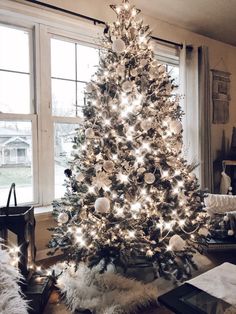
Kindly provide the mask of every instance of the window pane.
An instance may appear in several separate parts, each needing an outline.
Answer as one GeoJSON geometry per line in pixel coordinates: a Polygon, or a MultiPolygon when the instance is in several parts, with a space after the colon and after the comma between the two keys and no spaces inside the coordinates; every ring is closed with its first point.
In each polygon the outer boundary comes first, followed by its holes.
{"type": "Polygon", "coordinates": [[[69,42],[56,39],[51,39],[51,76],[54,77],[59,78],[63,78],[75,80],[75,44],[69,42]]]}
{"type": "Polygon", "coordinates": [[[77,83],[77,110],[76,115],[80,117],[84,117],[83,116],[82,110],[85,104],[85,91],[86,83],[77,83]]]}
{"type": "Polygon", "coordinates": [[[32,168],[32,141],[31,122],[0,121],[0,205],[6,205],[10,185],[14,182],[16,185],[17,202],[19,203],[33,202],[33,191],[32,168]]]}
{"type": "Polygon", "coordinates": [[[99,64],[99,50],[91,47],[81,45],[77,45],[77,80],[82,81],[86,81],[86,82],[90,81],[92,75],[96,72],[98,64],[99,64]]]}
{"type": "Polygon", "coordinates": [[[76,100],[76,83],[74,82],[66,81],[62,80],[52,79],[51,83],[52,85],[52,109],[53,115],[60,116],[75,116],[76,100]]]}
{"type": "Polygon", "coordinates": [[[29,33],[23,30],[11,28],[6,26],[0,25],[0,47],[1,45],[0,54],[0,69],[11,70],[25,72],[29,72],[29,33]]]}
{"type": "Polygon", "coordinates": [[[0,72],[0,112],[7,113],[18,113],[25,114],[30,113],[30,75],[26,74],[22,74],[6,72],[0,72]]]}
{"type": "Polygon", "coordinates": [[[55,198],[59,198],[63,196],[65,192],[65,188],[63,185],[65,178],[64,171],[68,166],[68,161],[70,160],[72,149],[72,140],[75,134],[75,129],[79,126],[74,124],[54,123],[54,146],[55,178],[55,198]]]}

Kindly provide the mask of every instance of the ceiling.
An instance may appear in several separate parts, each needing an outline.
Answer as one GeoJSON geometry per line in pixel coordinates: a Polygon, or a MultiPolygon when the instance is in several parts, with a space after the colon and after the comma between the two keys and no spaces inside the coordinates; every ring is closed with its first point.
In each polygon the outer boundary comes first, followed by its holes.
{"type": "Polygon", "coordinates": [[[236,46],[236,0],[131,0],[130,2],[142,10],[142,13],[172,24],[211,38],[236,46]]]}

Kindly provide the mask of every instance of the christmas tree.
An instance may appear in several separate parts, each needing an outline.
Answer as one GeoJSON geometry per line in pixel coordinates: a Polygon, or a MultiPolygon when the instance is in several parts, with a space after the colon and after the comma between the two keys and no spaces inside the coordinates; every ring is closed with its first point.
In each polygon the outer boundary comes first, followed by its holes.
{"type": "Polygon", "coordinates": [[[53,212],[59,224],[53,229],[53,235],[49,246],[55,250],[60,249],[66,252],[69,260],[84,261],[92,266],[101,262],[105,269],[109,263],[126,267],[131,259],[141,256],[154,264],[159,274],[169,278],[186,279],[190,274],[190,267],[193,263],[194,243],[204,240],[206,217],[202,206],[198,183],[196,177],[193,173],[194,165],[188,165],[181,153],[182,147],[182,129],[181,118],[183,113],[179,104],[179,97],[175,95],[175,86],[164,65],[158,63],[154,56],[150,41],[150,28],[136,17],[140,11],[124,0],[121,5],[111,5],[117,16],[117,20],[105,28],[98,70],[86,88],[86,104],[83,109],[84,123],[77,131],[74,142],[70,168],[65,170],[66,180],[66,193],[62,199],[53,203],[53,212]]]}

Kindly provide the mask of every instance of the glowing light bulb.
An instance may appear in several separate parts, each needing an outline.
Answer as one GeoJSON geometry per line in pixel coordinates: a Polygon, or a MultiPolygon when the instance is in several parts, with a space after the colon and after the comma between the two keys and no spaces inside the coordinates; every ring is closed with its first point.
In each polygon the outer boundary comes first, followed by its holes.
{"type": "Polygon", "coordinates": [[[144,142],[141,147],[142,147],[143,150],[148,150],[149,152],[150,148],[150,144],[145,142],[144,142]]]}
{"type": "Polygon", "coordinates": [[[147,190],[143,188],[142,190],[141,188],[141,195],[146,195],[147,194],[147,190]]]}
{"type": "Polygon", "coordinates": [[[117,154],[113,154],[112,157],[112,159],[116,161],[118,158],[117,154]]]}
{"type": "Polygon", "coordinates": [[[170,245],[169,244],[166,248],[167,251],[172,251],[172,246],[170,245]]]}
{"type": "Polygon", "coordinates": [[[178,181],[178,185],[179,187],[183,187],[184,186],[184,182],[182,181],[178,181]]]}
{"type": "Polygon", "coordinates": [[[167,178],[169,174],[168,170],[164,170],[163,172],[162,170],[162,177],[166,178],[166,176],[167,178]]]}
{"type": "Polygon", "coordinates": [[[132,204],[131,205],[131,210],[136,212],[140,210],[141,208],[141,203],[140,202],[136,202],[132,204]]]}
{"type": "Polygon", "coordinates": [[[127,183],[128,181],[128,175],[127,175],[120,173],[118,175],[118,179],[123,183],[127,183]]]}
{"type": "Polygon", "coordinates": [[[138,156],[136,159],[138,163],[143,163],[144,159],[144,157],[142,156],[138,156]]]}
{"type": "Polygon", "coordinates": [[[95,193],[95,188],[93,186],[89,186],[88,188],[88,192],[91,193],[95,193]]]}
{"type": "Polygon", "coordinates": [[[180,226],[184,226],[185,222],[185,219],[181,219],[180,221],[179,219],[179,224],[180,226]]]}
{"type": "Polygon", "coordinates": [[[104,122],[105,125],[108,126],[112,123],[111,122],[109,119],[105,119],[104,122]]]}
{"type": "Polygon", "coordinates": [[[165,222],[164,227],[166,228],[164,229],[171,230],[172,228],[172,222],[165,222]]]}
{"type": "Polygon", "coordinates": [[[116,209],[116,211],[117,215],[122,216],[124,213],[123,208],[120,208],[120,207],[116,209]]]}
{"type": "Polygon", "coordinates": [[[135,231],[133,230],[129,231],[128,230],[128,234],[130,238],[134,238],[135,236],[135,231]]]}
{"type": "Polygon", "coordinates": [[[178,186],[177,188],[176,186],[173,190],[174,195],[175,194],[178,194],[179,192],[178,186]]]}

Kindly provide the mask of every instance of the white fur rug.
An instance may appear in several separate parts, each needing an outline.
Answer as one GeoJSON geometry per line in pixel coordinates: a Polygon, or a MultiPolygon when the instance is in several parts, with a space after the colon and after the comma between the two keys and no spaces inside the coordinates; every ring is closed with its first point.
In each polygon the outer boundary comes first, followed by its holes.
{"type": "Polygon", "coordinates": [[[16,268],[10,265],[11,258],[6,250],[2,250],[0,246],[0,314],[26,314],[28,313],[27,309],[27,305],[26,301],[22,297],[18,283],[20,279],[20,275],[16,268]]]}
{"type": "Polygon", "coordinates": [[[52,267],[56,274],[61,274],[58,279],[58,285],[65,297],[65,301],[71,311],[89,309],[92,313],[101,314],[118,314],[129,313],[149,304],[152,302],[156,302],[158,294],[157,288],[154,283],[144,284],[135,280],[123,277],[112,270],[106,272],[100,275],[98,267],[91,269],[81,263],[78,267],[77,271],[75,271],[74,265],[66,266],[63,262],[52,267]]]}

